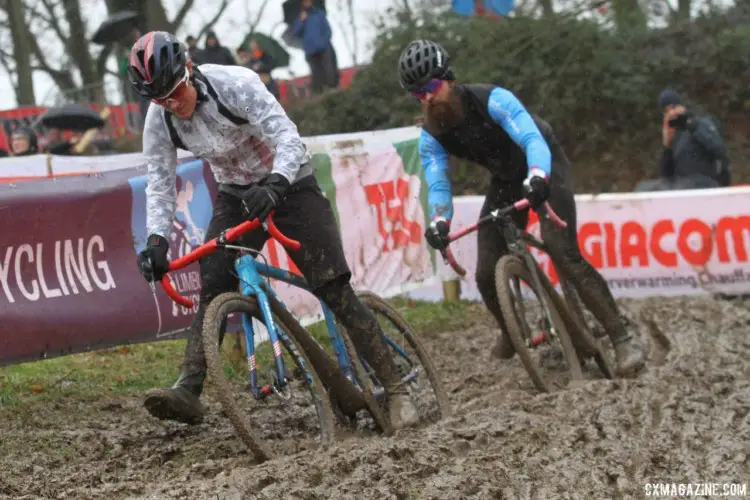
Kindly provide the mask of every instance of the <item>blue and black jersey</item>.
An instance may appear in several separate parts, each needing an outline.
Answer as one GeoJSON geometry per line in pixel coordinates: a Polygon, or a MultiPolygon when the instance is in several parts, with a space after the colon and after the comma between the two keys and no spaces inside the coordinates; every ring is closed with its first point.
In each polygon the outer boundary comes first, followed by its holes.
{"type": "Polygon", "coordinates": [[[530,169],[538,169],[536,174],[552,176],[552,154],[548,139],[554,140],[549,125],[537,117],[531,115],[513,93],[501,87],[490,85],[458,85],[456,89],[462,102],[465,117],[460,124],[446,131],[434,131],[426,124],[420,135],[419,151],[429,188],[428,201],[431,219],[443,217],[449,220],[453,217],[452,194],[448,173],[449,166],[448,161],[449,154],[474,162],[485,167],[491,172],[494,182],[520,184],[531,173],[530,169]]]}

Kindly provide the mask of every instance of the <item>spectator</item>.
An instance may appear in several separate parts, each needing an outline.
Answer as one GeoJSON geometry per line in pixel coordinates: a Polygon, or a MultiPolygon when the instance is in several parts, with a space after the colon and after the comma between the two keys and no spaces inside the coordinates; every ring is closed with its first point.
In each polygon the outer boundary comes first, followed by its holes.
{"type": "Polygon", "coordinates": [[[48,134],[47,133],[45,151],[51,154],[58,155],[73,155],[72,148],[75,142],[65,139],[62,129],[50,128],[48,134]]]}
{"type": "Polygon", "coordinates": [[[661,178],[639,182],[635,191],[654,191],[678,189],[695,189],[727,186],[731,183],[728,155],[721,135],[712,119],[707,116],[697,116],[682,106],[680,96],[673,90],[665,89],[659,95],[659,105],[663,111],[662,140],[664,148],[661,163],[661,178]]]}
{"type": "Polygon", "coordinates": [[[297,36],[302,38],[302,44],[305,55],[311,70],[312,89],[315,94],[321,93],[327,87],[336,88],[336,75],[331,48],[331,40],[332,32],[325,13],[321,9],[314,7],[311,0],[302,0],[302,6],[299,18],[292,24],[292,32],[297,36]]]}
{"type": "Polygon", "coordinates": [[[202,51],[197,47],[198,40],[191,35],[186,38],[186,42],[188,49],[188,55],[195,65],[203,64],[202,55],[202,51]]]}
{"type": "Polygon", "coordinates": [[[239,46],[236,50],[236,55],[235,53],[236,60],[238,65],[245,67],[250,67],[250,53],[248,49],[243,46],[239,46]]]}
{"type": "Polygon", "coordinates": [[[31,129],[27,127],[20,127],[11,133],[10,150],[10,156],[20,156],[33,155],[38,153],[38,139],[36,133],[31,129]]]}
{"type": "Polygon", "coordinates": [[[140,117],[139,128],[143,125],[148,108],[150,104],[150,100],[146,99],[136,92],[128,82],[128,77],[127,72],[130,49],[135,42],[141,37],[141,31],[137,28],[133,28],[128,35],[119,40],[116,45],[119,51],[119,73],[123,85],[122,89],[127,101],[131,102],[135,102],[139,104],[140,117]]]}
{"type": "Polygon", "coordinates": [[[237,64],[230,50],[219,43],[218,39],[216,36],[215,32],[212,31],[207,33],[205,47],[200,55],[203,63],[223,65],[235,65],[237,64]]]}
{"type": "Polygon", "coordinates": [[[250,50],[249,54],[248,67],[257,73],[268,89],[277,100],[279,99],[279,91],[278,86],[271,75],[271,71],[275,66],[273,59],[268,53],[263,50],[256,40],[250,40],[250,50]]]}

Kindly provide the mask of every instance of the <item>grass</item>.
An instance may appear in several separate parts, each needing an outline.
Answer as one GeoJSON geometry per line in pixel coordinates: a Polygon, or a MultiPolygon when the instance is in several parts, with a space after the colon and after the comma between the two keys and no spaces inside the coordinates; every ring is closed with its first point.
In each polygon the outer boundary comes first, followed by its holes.
{"type": "MultiPolygon", "coordinates": [[[[174,340],[130,345],[4,367],[0,368],[0,408],[25,407],[73,398],[80,399],[99,398],[108,394],[138,394],[153,387],[169,387],[178,375],[184,351],[186,340],[174,340]]],[[[460,330],[485,319],[487,314],[483,305],[467,301],[434,303],[397,298],[390,301],[405,317],[422,337],[427,338],[438,332],[460,330]]],[[[321,322],[307,328],[325,347],[329,345],[325,323],[321,322]]],[[[258,347],[257,354],[260,366],[270,366],[271,347],[267,342],[258,347]]],[[[244,372],[244,361],[235,365],[244,372]]],[[[224,349],[231,349],[231,342],[225,342],[224,349]]]]}

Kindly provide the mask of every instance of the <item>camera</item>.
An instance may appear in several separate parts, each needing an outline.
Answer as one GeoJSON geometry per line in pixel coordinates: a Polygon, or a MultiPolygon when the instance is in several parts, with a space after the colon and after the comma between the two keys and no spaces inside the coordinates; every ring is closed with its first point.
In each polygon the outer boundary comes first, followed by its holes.
{"type": "Polygon", "coordinates": [[[668,121],[669,126],[673,128],[682,129],[680,128],[685,128],[692,117],[692,114],[688,112],[685,112],[668,121]]]}

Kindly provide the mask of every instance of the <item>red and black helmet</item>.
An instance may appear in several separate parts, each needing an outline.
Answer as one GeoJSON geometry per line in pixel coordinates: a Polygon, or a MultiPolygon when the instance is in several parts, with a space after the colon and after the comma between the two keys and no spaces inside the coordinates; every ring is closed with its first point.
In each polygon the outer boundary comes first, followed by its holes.
{"type": "Polygon", "coordinates": [[[184,45],[172,34],[162,31],[152,31],[142,36],[132,47],[128,64],[128,70],[129,80],[139,94],[149,99],[163,97],[173,90],[176,84],[184,77],[187,70],[186,65],[188,59],[184,45]]]}

